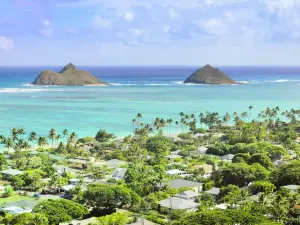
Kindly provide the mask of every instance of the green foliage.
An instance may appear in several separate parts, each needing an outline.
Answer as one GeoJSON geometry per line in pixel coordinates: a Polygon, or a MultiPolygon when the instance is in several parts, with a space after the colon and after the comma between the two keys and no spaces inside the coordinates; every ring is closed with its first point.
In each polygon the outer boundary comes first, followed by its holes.
{"type": "Polygon", "coordinates": [[[58,199],[60,200],[47,200],[40,203],[36,205],[33,209],[33,213],[39,213],[43,214],[48,218],[49,222],[50,225],[56,225],[62,222],[67,222],[72,220],[73,219],[83,219],[87,214],[88,216],[89,212],[87,208],[82,205],[79,204],[72,201],[63,199],[58,199]]]}
{"type": "Polygon", "coordinates": [[[273,144],[265,142],[258,142],[250,144],[240,143],[234,145],[230,145],[222,143],[218,143],[213,146],[212,146],[207,150],[207,154],[210,154],[222,156],[228,154],[248,153],[252,155],[252,154],[261,153],[266,154],[268,157],[273,158],[283,155],[286,155],[286,150],[283,148],[278,146],[274,146],[273,144]]]}
{"type": "Polygon", "coordinates": [[[128,213],[116,213],[109,215],[98,218],[98,225],[125,225],[129,223],[130,221],[130,217],[129,219],[128,213]]]}
{"type": "Polygon", "coordinates": [[[7,164],[7,161],[2,153],[0,153],[0,169],[3,170],[7,164]]]}
{"type": "Polygon", "coordinates": [[[163,215],[160,214],[155,211],[150,211],[150,213],[149,211],[145,217],[145,219],[146,219],[156,224],[163,225],[167,225],[168,223],[166,219],[163,215]]]}
{"type": "Polygon", "coordinates": [[[192,137],[192,135],[188,133],[180,133],[182,134],[178,134],[177,136],[182,139],[185,140],[191,139],[192,137]]]}
{"type": "Polygon", "coordinates": [[[254,195],[255,195],[260,192],[269,193],[273,192],[274,191],[276,187],[271,183],[267,181],[257,181],[253,183],[249,186],[249,191],[254,195]]]}
{"type": "Polygon", "coordinates": [[[168,138],[164,136],[160,135],[158,135],[148,138],[147,142],[146,143],[146,149],[150,152],[154,153],[155,155],[159,155],[163,156],[168,154],[172,148],[173,146],[173,145],[172,141],[168,138]]]}
{"type": "Polygon", "coordinates": [[[7,197],[11,196],[15,193],[14,192],[13,188],[9,185],[7,185],[6,187],[5,185],[4,192],[4,196],[7,197]]]}
{"type": "Polygon", "coordinates": [[[134,192],[127,188],[123,186],[117,185],[95,184],[93,184],[88,186],[87,190],[84,194],[84,198],[86,199],[88,205],[96,210],[101,211],[102,207],[109,211],[111,211],[116,208],[121,208],[125,206],[129,208],[138,208],[141,203],[141,198],[134,192]]]}
{"type": "Polygon", "coordinates": [[[83,143],[81,144],[90,143],[96,140],[94,139],[96,138],[90,137],[86,136],[88,137],[80,138],[78,139],[78,143],[83,143]]]}
{"type": "Polygon", "coordinates": [[[13,217],[9,224],[14,225],[47,225],[49,224],[48,219],[45,215],[37,213],[21,213],[23,214],[18,214],[13,217]]]}
{"type": "Polygon", "coordinates": [[[233,163],[247,163],[250,157],[250,154],[248,153],[239,153],[235,155],[232,160],[233,163]]]}
{"type": "Polygon", "coordinates": [[[95,139],[99,142],[106,142],[110,140],[115,138],[114,134],[110,133],[109,134],[106,130],[102,129],[98,131],[95,137],[95,139]]]}
{"type": "Polygon", "coordinates": [[[191,213],[172,223],[172,225],[231,225],[235,224],[246,225],[256,225],[261,224],[268,221],[267,218],[260,214],[250,213],[238,210],[208,210],[203,212],[195,213],[191,213]]]}
{"type": "Polygon", "coordinates": [[[159,202],[160,201],[169,197],[170,196],[169,193],[168,193],[164,191],[157,191],[159,192],[155,192],[148,195],[144,198],[144,201],[147,209],[157,209],[159,202]]]}
{"type": "Polygon", "coordinates": [[[276,169],[271,173],[270,178],[273,184],[275,184],[277,187],[285,185],[293,184],[300,185],[300,161],[298,160],[296,161],[292,161],[292,162],[288,164],[282,165],[276,169]]]}
{"type": "Polygon", "coordinates": [[[248,161],[248,164],[252,164],[257,163],[261,165],[266,168],[266,169],[271,170],[274,166],[272,162],[268,156],[266,154],[262,153],[258,153],[251,155],[251,156],[248,161]]]}
{"type": "Polygon", "coordinates": [[[198,133],[205,134],[206,132],[207,131],[203,128],[198,128],[194,130],[193,133],[196,134],[200,134],[198,133]]]}
{"type": "Polygon", "coordinates": [[[247,186],[250,182],[262,180],[267,180],[270,172],[265,168],[259,164],[255,163],[251,165],[250,165],[243,163],[233,163],[226,166],[225,166],[219,171],[217,171],[215,175],[217,178],[219,174],[220,176],[222,185],[226,186],[230,184],[232,184],[240,187],[247,186]]]}

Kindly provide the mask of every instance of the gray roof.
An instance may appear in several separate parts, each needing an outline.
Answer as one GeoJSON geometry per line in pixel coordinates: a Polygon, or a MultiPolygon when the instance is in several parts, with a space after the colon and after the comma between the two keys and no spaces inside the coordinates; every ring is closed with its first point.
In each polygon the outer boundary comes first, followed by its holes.
{"type": "Polygon", "coordinates": [[[223,160],[232,160],[234,156],[233,154],[228,154],[223,156],[220,158],[223,160]]]}
{"type": "Polygon", "coordinates": [[[165,158],[174,159],[178,158],[182,158],[182,156],[178,155],[167,155],[169,156],[165,156],[165,158]]]}
{"type": "Polygon", "coordinates": [[[113,173],[112,176],[112,178],[117,179],[124,179],[125,175],[127,171],[127,169],[125,168],[116,168],[113,173]]]}
{"type": "Polygon", "coordinates": [[[189,181],[181,179],[173,179],[175,180],[171,180],[166,184],[172,188],[177,189],[184,187],[190,187],[190,188],[202,186],[204,184],[192,181],[189,181]]]}
{"type": "Polygon", "coordinates": [[[214,187],[208,191],[204,191],[207,193],[214,195],[218,195],[220,192],[220,188],[218,188],[214,187]]]}
{"type": "Polygon", "coordinates": [[[124,161],[123,161],[116,159],[112,159],[107,161],[104,163],[108,166],[113,167],[119,167],[127,163],[124,161]]]}
{"type": "Polygon", "coordinates": [[[1,171],[2,174],[14,176],[23,174],[24,172],[19,170],[13,169],[9,169],[1,171]]]}
{"type": "Polygon", "coordinates": [[[82,159],[68,159],[68,162],[72,163],[87,164],[92,163],[90,161],[82,159]]]}
{"type": "Polygon", "coordinates": [[[174,170],[169,170],[165,172],[170,175],[173,175],[185,173],[187,172],[177,169],[172,169],[174,170]]]}
{"type": "Polygon", "coordinates": [[[66,186],[62,186],[61,189],[63,189],[65,191],[69,191],[77,186],[73,185],[64,185],[66,186]]]}
{"type": "Polygon", "coordinates": [[[177,194],[174,196],[181,198],[193,198],[198,196],[200,195],[193,191],[188,190],[190,191],[185,191],[177,194]]]}
{"type": "Polygon", "coordinates": [[[281,188],[285,188],[291,190],[289,191],[296,192],[299,188],[300,190],[300,185],[284,185],[286,186],[281,186],[281,188]]]}
{"type": "Polygon", "coordinates": [[[185,200],[181,198],[175,197],[172,197],[168,198],[159,202],[159,204],[163,207],[175,209],[191,209],[195,208],[200,205],[199,204],[194,202],[190,200],[185,200]]]}

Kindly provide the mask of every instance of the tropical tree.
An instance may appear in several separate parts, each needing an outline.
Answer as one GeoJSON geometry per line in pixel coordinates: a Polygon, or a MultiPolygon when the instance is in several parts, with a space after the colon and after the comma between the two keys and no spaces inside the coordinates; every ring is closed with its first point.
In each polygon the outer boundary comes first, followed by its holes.
{"type": "Polygon", "coordinates": [[[21,128],[22,129],[18,129],[17,133],[21,136],[21,139],[23,135],[26,134],[25,130],[21,128]]]}
{"type": "Polygon", "coordinates": [[[48,141],[47,140],[45,137],[39,137],[38,140],[38,146],[43,148],[44,146],[48,145],[48,141]]]}
{"type": "Polygon", "coordinates": [[[29,135],[29,136],[28,140],[31,141],[32,145],[32,150],[34,150],[34,144],[37,139],[37,133],[35,132],[31,132],[29,135]]]}
{"type": "Polygon", "coordinates": [[[62,133],[63,137],[65,140],[65,142],[68,135],[69,135],[69,131],[66,129],[64,129],[62,133]]]}
{"type": "Polygon", "coordinates": [[[253,106],[249,106],[248,109],[248,122],[250,122],[251,116],[251,111],[252,111],[254,107],[253,106]]]}
{"type": "Polygon", "coordinates": [[[6,139],[4,144],[5,146],[8,150],[9,152],[10,148],[12,148],[14,145],[13,139],[9,137],[9,138],[6,139]]]}
{"type": "Polygon", "coordinates": [[[49,132],[48,137],[52,142],[52,147],[53,149],[53,144],[56,137],[56,130],[52,128],[49,132]]]}

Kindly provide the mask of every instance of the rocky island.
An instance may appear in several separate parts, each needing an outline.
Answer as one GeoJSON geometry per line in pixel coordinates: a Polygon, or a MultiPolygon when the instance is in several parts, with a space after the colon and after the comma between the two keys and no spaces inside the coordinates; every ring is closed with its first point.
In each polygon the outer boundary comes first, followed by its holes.
{"type": "Polygon", "coordinates": [[[34,85],[52,85],[73,86],[105,86],[109,84],[107,83],[102,81],[92,75],[88,72],[87,71],[77,70],[75,66],[70,63],[64,67],[59,73],[49,70],[44,71],[40,73],[40,75],[31,83],[34,85]]]}
{"type": "Polygon", "coordinates": [[[209,65],[207,65],[199,69],[190,76],[184,81],[184,83],[201,84],[237,84],[237,82],[232,79],[221,71],[220,70],[209,65]]]}

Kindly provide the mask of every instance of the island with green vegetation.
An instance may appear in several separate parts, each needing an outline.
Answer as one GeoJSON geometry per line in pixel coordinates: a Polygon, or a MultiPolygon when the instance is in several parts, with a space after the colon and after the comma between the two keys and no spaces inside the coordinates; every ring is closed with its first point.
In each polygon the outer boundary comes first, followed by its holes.
{"type": "Polygon", "coordinates": [[[196,71],[184,81],[184,83],[191,84],[237,84],[237,82],[232,79],[217,68],[215,68],[209,65],[205,65],[205,66],[201,68],[196,71]]]}
{"type": "Polygon", "coordinates": [[[87,71],[77,70],[77,68],[72,64],[70,63],[64,67],[59,73],[53,72],[55,71],[48,70],[41,72],[39,76],[31,83],[34,85],[52,85],[73,86],[106,86],[109,84],[107,83],[102,81],[92,75],[88,72],[87,71]]]}
{"type": "Polygon", "coordinates": [[[300,147],[299,143],[300,123],[300,110],[291,110],[281,111],[278,107],[265,109],[257,116],[252,114],[252,105],[244,112],[221,115],[215,111],[196,114],[179,113],[178,120],[157,117],[152,123],[144,123],[143,115],[139,113],[132,119],[133,133],[123,138],[119,138],[104,129],[100,129],[93,137],[79,137],[74,131],[50,129],[47,136],[41,136],[34,131],[28,132],[21,128],[14,128],[8,136],[0,135],[0,142],[5,150],[0,155],[1,179],[0,224],[19,225],[23,224],[54,225],[64,224],[119,225],[131,224],[194,225],[300,225],[300,147]]]}

